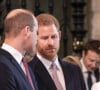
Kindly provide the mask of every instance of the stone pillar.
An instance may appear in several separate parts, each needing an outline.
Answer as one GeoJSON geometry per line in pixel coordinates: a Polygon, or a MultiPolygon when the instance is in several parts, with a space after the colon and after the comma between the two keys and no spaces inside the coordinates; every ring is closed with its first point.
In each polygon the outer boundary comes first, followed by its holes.
{"type": "Polygon", "coordinates": [[[92,14],[91,12],[92,15],[92,17],[91,22],[92,20],[91,25],[91,39],[96,39],[100,40],[100,0],[91,0],[92,14]]]}

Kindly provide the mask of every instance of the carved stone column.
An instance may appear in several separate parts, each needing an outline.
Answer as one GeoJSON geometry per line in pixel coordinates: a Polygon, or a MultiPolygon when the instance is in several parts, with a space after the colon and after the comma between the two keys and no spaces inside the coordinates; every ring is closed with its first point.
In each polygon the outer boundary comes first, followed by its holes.
{"type": "Polygon", "coordinates": [[[21,0],[21,7],[25,9],[26,9],[27,4],[26,6],[26,0],[21,0]]]}
{"type": "Polygon", "coordinates": [[[54,0],[48,0],[48,9],[50,14],[53,14],[54,6],[54,0]]]}
{"type": "Polygon", "coordinates": [[[71,3],[73,11],[72,14],[72,25],[73,27],[71,32],[73,37],[73,51],[77,54],[81,55],[83,44],[84,43],[83,39],[87,31],[84,29],[84,26],[85,22],[84,24],[85,17],[84,8],[86,4],[84,0],[72,0],[72,3],[71,3]]]}

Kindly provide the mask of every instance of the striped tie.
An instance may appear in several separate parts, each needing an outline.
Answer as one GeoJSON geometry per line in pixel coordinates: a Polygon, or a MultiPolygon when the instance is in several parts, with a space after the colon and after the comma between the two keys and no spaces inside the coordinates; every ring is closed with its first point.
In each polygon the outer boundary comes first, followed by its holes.
{"type": "Polygon", "coordinates": [[[24,57],[22,60],[22,61],[25,68],[26,74],[26,76],[28,80],[32,87],[32,90],[35,90],[33,85],[32,81],[28,67],[27,63],[24,57]]]}
{"type": "Polygon", "coordinates": [[[52,77],[55,84],[57,88],[57,90],[63,90],[63,88],[58,78],[57,73],[57,69],[58,69],[56,65],[53,63],[52,62],[50,69],[52,73],[52,77]]]}

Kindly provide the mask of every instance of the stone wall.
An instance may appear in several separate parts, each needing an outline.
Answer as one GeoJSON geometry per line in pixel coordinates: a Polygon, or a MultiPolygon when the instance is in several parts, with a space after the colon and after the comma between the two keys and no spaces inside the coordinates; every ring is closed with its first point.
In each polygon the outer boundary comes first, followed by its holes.
{"type": "Polygon", "coordinates": [[[91,7],[92,5],[92,12],[91,15],[92,13],[91,24],[91,38],[94,39],[100,39],[100,0],[92,0],[91,7]]]}

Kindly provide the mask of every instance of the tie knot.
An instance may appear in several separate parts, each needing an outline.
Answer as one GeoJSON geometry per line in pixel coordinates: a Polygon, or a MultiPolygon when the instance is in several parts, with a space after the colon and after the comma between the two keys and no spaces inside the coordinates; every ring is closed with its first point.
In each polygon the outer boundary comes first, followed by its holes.
{"type": "Polygon", "coordinates": [[[89,71],[88,70],[88,75],[91,75],[93,73],[89,71]]]}
{"type": "Polygon", "coordinates": [[[22,60],[23,63],[27,63],[26,59],[23,57],[22,60]]]}
{"type": "Polygon", "coordinates": [[[58,69],[56,64],[54,63],[52,63],[50,67],[50,69],[58,69]]]}
{"type": "Polygon", "coordinates": [[[28,67],[27,64],[27,62],[25,58],[22,58],[22,62],[25,68],[28,67]]]}

